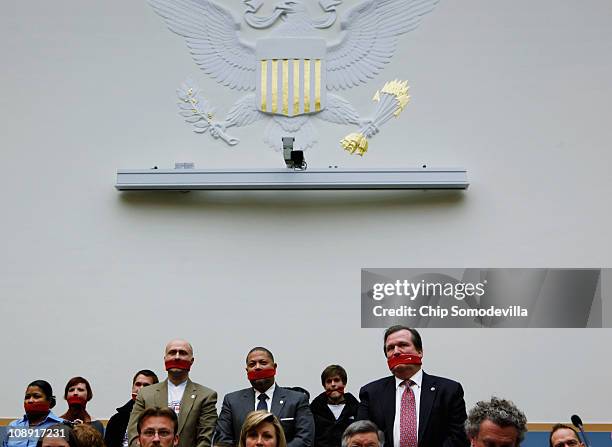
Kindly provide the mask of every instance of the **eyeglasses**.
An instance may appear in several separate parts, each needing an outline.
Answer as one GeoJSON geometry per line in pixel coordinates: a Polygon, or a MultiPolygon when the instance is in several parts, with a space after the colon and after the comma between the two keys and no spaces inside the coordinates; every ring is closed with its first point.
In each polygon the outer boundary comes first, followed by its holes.
{"type": "Polygon", "coordinates": [[[142,431],[141,435],[148,438],[153,438],[156,434],[161,438],[167,438],[172,436],[175,434],[171,431],[166,429],[154,430],[156,429],[147,429],[143,431],[142,431]]]}
{"type": "Polygon", "coordinates": [[[561,447],[565,446],[570,447],[574,447],[578,446],[579,442],[579,441],[575,439],[571,439],[564,442],[555,443],[553,447],[561,447]]]}

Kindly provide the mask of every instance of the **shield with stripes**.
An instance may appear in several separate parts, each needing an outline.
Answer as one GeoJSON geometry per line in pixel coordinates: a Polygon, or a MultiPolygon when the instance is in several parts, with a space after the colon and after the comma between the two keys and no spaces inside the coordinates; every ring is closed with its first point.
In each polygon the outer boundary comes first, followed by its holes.
{"type": "Polygon", "coordinates": [[[256,44],[256,54],[259,65],[257,81],[257,101],[259,109],[263,112],[282,115],[291,117],[299,115],[319,112],[325,107],[326,91],[325,63],[326,43],[324,39],[316,38],[267,38],[258,40],[256,44]]]}

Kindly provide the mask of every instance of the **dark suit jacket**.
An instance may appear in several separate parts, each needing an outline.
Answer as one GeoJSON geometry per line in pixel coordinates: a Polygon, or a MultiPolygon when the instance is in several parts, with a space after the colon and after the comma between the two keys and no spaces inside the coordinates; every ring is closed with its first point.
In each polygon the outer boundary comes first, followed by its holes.
{"type": "Polygon", "coordinates": [[[134,401],[130,399],[126,404],[121,407],[117,408],[117,413],[110,418],[107,424],[104,437],[106,447],[122,447],[124,436],[127,430],[129,419],[134,403],[134,401]]]}
{"type": "Polygon", "coordinates": [[[311,402],[310,406],[315,422],[315,438],[314,447],[340,447],[342,435],[344,431],[351,423],[355,422],[359,403],[355,397],[350,393],[345,393],[345,406],[337,420],[328,405],[326,393],[322,393],[311,402]]]}
{"type": "MultiPolygon", "coordinates": [[[[217,418],[216,408],[217,394],[213,390],[193,382],[188,379],[180,406],[178,421],[179,447],[210,447],[212,435],[217,418]]],[[[162,382],[142,388],[138,393],[128,424],[128,434],[131,447],[137,447],[137,419],[145,409],[151,407],[168,407],[168,388],[167,379],[162,382]]]]}
{"type": "MultiPolygon", "coordinates": [[[[314,423],[306,394],[280,387],[277,384],[272,398],[271,411],[280,421],[283,427],[287,442],[289,447],[312,447],[314,438],[314,423]]],[[[255,393],[252,387],[225,395],[214,435],[214,445],[237,446],[239,441],[241,428],[248,413],[255,410],[255,393]]]]}
{"type": "MultiPolygon", "coordinates": [[[[418,447],[465,447],[469,445],[464,429],[464,423],[467,417],[466,413],[463,390],[460,384],[452,380],[423,373],[420,401],[418,435],[418,447]]],[[[370,383],[361,388],[359,396],[360,402],[357,419],[361,420],[368,419],[374,422],[385,434],[385,447],[394,447],[393,428],[395,416],[396,395],[395,376],[390,376],[370,383]]]]}

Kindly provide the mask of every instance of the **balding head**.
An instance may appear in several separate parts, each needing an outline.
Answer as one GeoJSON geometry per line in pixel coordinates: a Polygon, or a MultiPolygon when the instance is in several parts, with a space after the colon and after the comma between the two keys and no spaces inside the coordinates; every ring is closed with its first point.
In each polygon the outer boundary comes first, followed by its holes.
{"type": "Polygon", "coordinates": [[[192,345],[187,341],[183,339],[173,339],[167,343],[164,354],[167,355],[169,351],[175,349],[179,349],[186,350],[192,358],[194,353],[192,345]]]}
{"type": "Polygon", "coordinates": [[[185,340],[180,339],[170,340],[166,346],[164,357],[165,367],[168,372],[168,378],[173,384],[177,385],[182,383],[188,379],[190,367],[194,362],[193,349],[190,343],[185,340]]]}

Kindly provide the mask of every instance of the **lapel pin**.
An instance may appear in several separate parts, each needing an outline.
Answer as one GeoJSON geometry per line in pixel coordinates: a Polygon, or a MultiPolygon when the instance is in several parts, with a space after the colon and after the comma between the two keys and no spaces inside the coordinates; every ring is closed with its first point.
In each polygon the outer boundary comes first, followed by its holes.
{"type": "Polygon", "coordinates": [[[195,395],[191,395],[191,397],[193,400],[196,396],[195,395]]]}
{"type": "Polygon", "coordinates": [[[280,400],[279,404],[280,403],[282,405],[284,403],[283,400],[280,400]]]}
{"type": "Polygon", "coordinates": [[[431,387],[430,389],[431,391],[435,391],[435,387],[431,387]]]}

